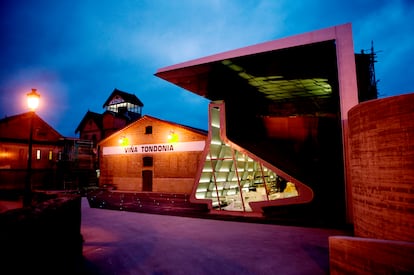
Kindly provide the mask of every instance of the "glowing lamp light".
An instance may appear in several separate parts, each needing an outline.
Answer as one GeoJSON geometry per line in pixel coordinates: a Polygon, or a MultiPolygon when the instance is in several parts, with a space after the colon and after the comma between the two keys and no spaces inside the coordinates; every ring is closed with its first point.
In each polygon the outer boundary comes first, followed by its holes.
{"type": "Polygon", "coordinates": [[[127,137],[123,136],[121,136],[119,140],[119,144],[122,146],[128,146],[129,144],[129,139],[127,137]]]}
{"type": "Polygon", "coordinates": [[[27,102],[28,106],[32,111],[36,110],[39,105],[40,97],[40,96],[36,91],[38,90],[34,89],[33,88],[31,92],[27,94],[27,102]]]}
{"type": "Polygon", "coordinates": [[[168,136],[168,141],[171,142],[177,142],[178,140],[178,136],[175,132],[174,134],[174,131],[170,131],[169,135],[168,136]]]}

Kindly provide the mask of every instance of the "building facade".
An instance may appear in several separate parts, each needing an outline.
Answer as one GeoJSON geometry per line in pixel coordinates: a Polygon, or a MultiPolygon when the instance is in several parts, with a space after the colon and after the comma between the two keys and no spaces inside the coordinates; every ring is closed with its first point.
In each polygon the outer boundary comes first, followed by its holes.
{"type": "Polygon", "coordinates": [[[62,136],[35,113],[29,112],[4,118],[0,122],[0,181],[3,188],[10,189],[23,189],[28,165],[28,148],[30,132],[30,124],[32,120],[33,125],[32,144],[32,161],[31,165],[33,170],[32,180],[34,186],[41,185],[52,185],[56,177],[57,165],[57,161],[62,150],[61,142],[62,136]]]}
{"type": "Polygon", "coordinates": [[[370,58],[354,54],[351,23],[342,25],[259,44],[193,60],[159,69],[155,75],[180,87],[211,100],[214,104],[210,106],[209,139],[210,146],[206,146],[202,167],[198,172],[192,195],[192,201],[209,203],[212,210],[225,211],[251,212],[263,215],[275,216],[288,220],[309,220],[321,223],[340,224],[352,221],[352,208],[350,196],[348,134],[348,111],[362,100],[376,98],[376,88],[371,81],[370,58]],[[279,181],[292,187],[289,195],[284,194],[285,187],[278,186],[279,181]]]}
{"type": "Polygon", "coordinates": [[[0,189],[18,190],[23,190],[26,178],[28,166],[28,156],[30,133],[30,124],[33,123],[32,143],[31,180],[31,185],[32,189],[66,189],[79,188],[79,186],[89,184],[89,180],[96,183],[96,173],[93,166],[93,144],[88,141],[83,141],[76,138],[65,138],[35,113],[29,112],[0,119],[0,189]],[[91,178],[95,176],[95,180],[91,178]]]}
{"type": "Polygon", "coordinates": [[[111,187],[117,190],[124,191],[180,193],[190,193],[193,187],[196,174],[201,158],[208,132],[145,115],[141,118],[104,139],[98,144],[99,152],[99,166],[100,172],[99,183],[100,187],[111,187]]]}
{"type": "Polygon", "coordinates": [[[103,105],[105,111],[101,114],[94,112],[88,110],[76,129],[75,134],[79,134],[80,139],[85,140],[90,140],[94,143],[95,147],[99,141],[140,118],[142,114],[143,103],[133,94],[128,93],[115,89],[113,91],[103,105]]]}

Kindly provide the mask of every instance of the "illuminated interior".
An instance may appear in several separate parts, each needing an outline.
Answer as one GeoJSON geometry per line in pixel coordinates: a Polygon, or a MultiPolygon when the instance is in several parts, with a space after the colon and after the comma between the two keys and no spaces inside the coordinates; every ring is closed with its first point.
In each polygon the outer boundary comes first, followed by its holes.
{"type": "Polygon", "coordinates": [[[123,112],[123,110],[136,113],[141,113],[141,109],[143,109],[138,105],[127,102],[122,102],[118,103],[109,105],[106,107],[107,111],[110,111],[119,113],[123,112]]]}
{"type": "Polygon", "coordinates": [[[267,201],[299,196],[294,183],[288,181],[258,161],[255,161],[247,155],[233,148],[222,140],[220,136],[220,107],[215,106],[210,109],[210,135],[211,135],[209,148],[196,190],[195,199],[212,199],[212,207],[218,210],[239,211],[251,212],[252,210],[250,203],[254,202],[267,201]]]}
{"type": "Polygon", "coordinates": [[[332,93],[332,88],[328,81],[328,79],[324,78],[296,79],[286,79],[282,76],[255,76],[247,72],[246,69],[235,64],[230,60],[223,60],[222,64],[228,67],[237,73],[241,77],[247,80],[248,84],[256,88],[260,92],[264,94],[267,99],[284,101],[288,99],[292,99],[300,97],[304,98],[309,97],[329,98],[332,93]]]}

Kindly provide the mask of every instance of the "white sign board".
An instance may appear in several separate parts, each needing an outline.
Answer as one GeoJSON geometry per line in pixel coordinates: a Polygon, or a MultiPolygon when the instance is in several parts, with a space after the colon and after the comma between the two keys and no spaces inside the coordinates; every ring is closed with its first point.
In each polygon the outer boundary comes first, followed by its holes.
{"type": "Polygon", "coordinates": [[[205,141],[194,141],[192,142],[179,142],[171,143],[153,144],[131,145],[125,146],[121,146],[103,147],[102,151],[104,155],[132,154],[163,153],[184,152],[189,151],[203,151],[205,146],[205,141]]]}

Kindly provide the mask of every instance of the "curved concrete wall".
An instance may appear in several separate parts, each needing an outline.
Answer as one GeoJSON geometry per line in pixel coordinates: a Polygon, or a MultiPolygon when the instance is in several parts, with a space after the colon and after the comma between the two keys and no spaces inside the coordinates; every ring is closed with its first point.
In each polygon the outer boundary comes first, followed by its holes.
{"type": "Polygon", "coordinates": [[[414,93],[369,101],[360,104],[349,110],[349,131],[350,181],[352,189],[352,198],[355,236],[382,239],[406,241],[414,242],[414,93]]]}

